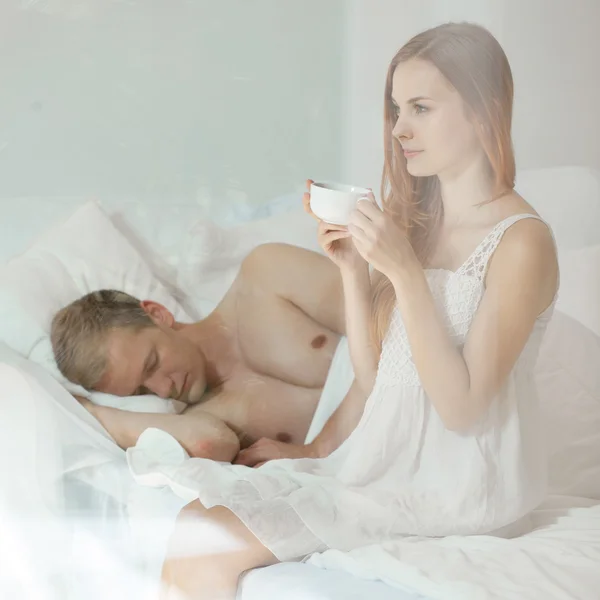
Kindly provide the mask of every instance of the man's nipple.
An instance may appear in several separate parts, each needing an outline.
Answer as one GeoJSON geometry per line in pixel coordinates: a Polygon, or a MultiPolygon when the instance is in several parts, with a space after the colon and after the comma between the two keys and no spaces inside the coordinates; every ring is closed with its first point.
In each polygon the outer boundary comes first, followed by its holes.
{"type": "Polygon", "coordinates": [[[326,343],[327,342],[327,338],[325,335],[321,334],[316,337],[312,340],[311,345],[313,349],[319,349],[323,347],[326,343]]]}

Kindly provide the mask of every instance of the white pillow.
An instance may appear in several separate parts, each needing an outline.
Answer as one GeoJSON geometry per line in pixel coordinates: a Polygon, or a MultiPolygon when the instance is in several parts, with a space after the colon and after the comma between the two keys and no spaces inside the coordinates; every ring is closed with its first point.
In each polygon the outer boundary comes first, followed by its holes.
{"type": "Polygon", "coordinates": [[[600,499],[600,338],[580,323],[556,310],[547,328],[536,369],[536,377],[548,440],[550,457],[549,472],[551,493],[600,499]]]}
{"type": "MultiPolygon", "coordinates": [[[[164,305],[182,322],[191,322],[190,318],[166,287],[156,278],[143,258],[114,226],[104,212],[92,201],[77,210],[68,220],[45,233],[32,247],[0,268],[0,339],[22,355],[43,366],[66,385],[55,364],[49,338],[51,319],[59,309],[88,292],[105,288],[120,289],[141,299],[152,299],[164,305]]],[[[173,409],[167,401],[165,410],[170,413],[173,409]]]]}
{"type": "Polygon", "coordinates": [[[516,179],[516,190],[529,202],[552,227],[560,251],[572,248],[578,248],[600,244],[600,171],[593,169],[576,166],[563,166],[518,171],[516,179]]]}
{"type": "MultiPolygon", "coordinates": [[[[143,395],[119,397],[114,395],[98,392],[86,393],[81,394],[90,398],[94,404],[115,408],[132,412],[139,412],[156,413],[173,414],[182,412],[187,406],[185,403],[170,399],[166,400],[155,395],[143,395]]],[[[74,385],[65,383],[64,386],[74,392],[78,391],[74,385]]]]}
{"type": "Polygon", "coordinates": [[[0,422],[0,471],[4,480],[0,490],[0,504],[2,508],[26,512],[34,512],[58,509],[63,501],[52,494],[60,492],[55,486],[57,481],[66,471],[104,463],[123,454],[99,423],[66,392],[45,370],[22,357],[0,341],[0,396],[2,400],[2,418],[0,422]]]}
{"type": "MultiPolygon", "coordinates": [[[[244,202],[233,202],[214,199],[208,202],[182,198],[170,200],[167,208],[164,201],[148,198],[139,199],[103,196],[101,205],[117,228],[137,247],[142,249],[145,257],[148,250],[161,263],[163,268],[176,265],[181,254],[182,241],[189,228],[199,219],[212,220],[224,226],[229,226],[255,219],[263,219],[275,214],[280,214],[301,205],[302,192],[280,195],[261,205],[249,205],[244,202]]],[[[0,197],[0,220],[5,226],[0,242],[0,263],[26,250],[34,240],[51,226],[67,218],[77,209],[88,202],[90,198],[80,197],[49,196],[45,197],[0,197]]]]}
{"type": "Polygon", "coordinates": [[[179,266],[178,286],[190,300],[195,311],[204,316],[214,309],[233,282],[243,260],[252,249],[264,243],[281,242],[294,245],[318,252],[322,252],[317,242],[317,222],[305,213],[300,205],[298,208],[287,212],[228,228],[222,227],[209,220],[199,220],[189,232],[179,266]]]}
{"type": "Polygon", "coordinates": [[[557,308],[564,313],[579,321],[600,337],[600,244],[595,246],[569,250],[559,253],[559,260],[561,284],[557,304],[557,308]]]}

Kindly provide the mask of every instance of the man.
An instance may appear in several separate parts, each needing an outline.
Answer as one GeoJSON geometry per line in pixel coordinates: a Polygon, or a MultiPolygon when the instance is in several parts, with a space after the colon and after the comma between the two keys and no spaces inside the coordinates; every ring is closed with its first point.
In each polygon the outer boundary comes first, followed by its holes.
{"type": "Polygon", "coordinates": [[[172,434],[191,455],[231,461],[242,447],[262,437],[302,445],[321,393],[336,346],[345,329],[342,286],[339,270],[327,257],[287,244],[266,244],[256,248],[245,259],[233,284],[215,310],[200,322],[189,324],[178,323],[166,308],[150,300],[141,301],[121,292],[106,290],[91,293],[62,309],[53,319],[51,337],[57,364],[64,376],[87,389],[123,396],[146,393],[179,400],[189,405],[181,415],[136,413],[94,405],[87,400],[83,403],[123,448],[131,447],[146,428],[157,427],[172,434]]]}

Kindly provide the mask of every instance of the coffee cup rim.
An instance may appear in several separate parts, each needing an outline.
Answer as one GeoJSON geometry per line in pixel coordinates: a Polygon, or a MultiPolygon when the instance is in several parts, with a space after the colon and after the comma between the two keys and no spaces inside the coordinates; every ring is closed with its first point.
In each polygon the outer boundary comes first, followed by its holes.
{"type": "Polygon", "coordinates": [[[320,189],[325,189],[325,190],[343,193],[364,194],[369,194],[371,190],[363,187],[349,184],[346,184],[334,181],[320,181],[316,182],[313,182],[312,185],[320,189]]]}

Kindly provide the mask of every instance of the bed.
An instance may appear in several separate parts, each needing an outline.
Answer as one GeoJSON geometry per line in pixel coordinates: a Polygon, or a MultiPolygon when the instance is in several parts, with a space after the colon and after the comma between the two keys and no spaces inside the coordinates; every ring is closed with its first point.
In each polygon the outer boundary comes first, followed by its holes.
{"type": "MultiPolygon", "coordinates": [[[[62,305],[91,289],[109,286],[159,300],[183,320],[199,319],[211,310],[232,281],[245,254],[259,242],[286,241],[317,251],[314,222],[301,213],[299,193],[294,193],[220,222],[191,204],[172,204],[167,220],[161,207],[121,199],[43,198],[0,199],[0,211],[9,234],[0,243],[2,286],[0,290],[0,383],[3,411],[0,457],[9,484],[1,491],[0,550],[0,589],[7,598],[148,598],[155,594],[165,543],[176,515],[186,501],[167,486],[152,488],[135,484],[125,456],[96,421],[65,390],[78,391],[62,381],[53,364],[47,334],[50,316],[62,305]]],[[[531,533],[514,541],[488,537],[436,540],[412,539],[393,548],[362,548],[347,554],[330,551],[303,562],[278,565],[245,574],[239,596],[242,600],[278,598],[317,598],[325,600],[374,597],[382,600],[532,598],[593,598],[600,583],[600,472],[600,380],[596,365],[600,362],[600,176],[589,169],[566,167],[520,172],[517,187],[552,224],[560,250],[563,283],[558,316],[551,325],[540,364],[539,383],[547,392],[546,426],[551,456],[551,496],[532,516],[531,533]],[[569,198],[569,212],[564,210],[565,198],[569,198]]],[[[341,343],[308,436],[314,436],[340,400],[351,375],[341,343]]],[[[149,397],[119,399],[100,394],[93,400],[133,410],[178,411],[176,403],[149,397]]]]}

